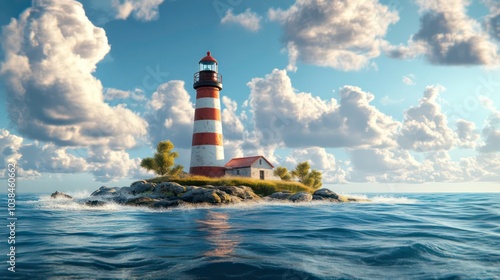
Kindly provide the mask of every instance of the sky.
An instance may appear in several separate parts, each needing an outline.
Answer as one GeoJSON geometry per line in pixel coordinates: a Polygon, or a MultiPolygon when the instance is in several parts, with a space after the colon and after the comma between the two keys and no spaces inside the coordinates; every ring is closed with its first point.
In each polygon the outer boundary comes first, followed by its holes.
{"type": "Polygon", "coordinates": [[[225,156],[228,161],[233,157],[263,155],[276,166],[294,167],[297,163],[308,160],[313,168],[322,171],[324,185],[345,192],[418,192],[500,191],[500,2],[495,0],[329,0],[274,0],[260,1],[238,0],[144,0],[83,1],[66,0],[0,1],[1,46],[0,51],[0,138],[0,175],[6,178],[6,164],[16,162],[19,192],[39,192],[93,190],[102,185],[125,186],[136,180],[155,176],[140,168],[140,160],[153,154],[157,142],[167,139],[172,141],[180,155],[176,162],[188,169],[193,125],[195,94],[192,84],[199,61],[209,50],[218,61],[223,80],[221,95],[225,156]]]}

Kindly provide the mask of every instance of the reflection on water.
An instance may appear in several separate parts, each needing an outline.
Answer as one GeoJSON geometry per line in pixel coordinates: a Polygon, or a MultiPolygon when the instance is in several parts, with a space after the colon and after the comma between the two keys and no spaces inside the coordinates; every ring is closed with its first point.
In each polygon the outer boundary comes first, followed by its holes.
{"type": "Polygon", "coordinates": [[[230,234],[229,231],[232,228],[228,222],[229,216],[227,213],[222,213],[210,211],[208,211],[205,220],[197,220],[198,225],[200,230],[205,231],[207,234],[206,239],[210,245],[214,246],[213,249],[204,253],[204,256],[226,257],[230,257],[236,246],[239,244],[238,237],[233,234],[230,234]]]}

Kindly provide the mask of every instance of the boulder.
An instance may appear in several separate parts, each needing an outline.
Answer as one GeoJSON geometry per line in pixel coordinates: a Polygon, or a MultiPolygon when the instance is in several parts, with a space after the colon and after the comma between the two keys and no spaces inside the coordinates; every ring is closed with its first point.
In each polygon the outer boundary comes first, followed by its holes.
{"type": "Polygon", "coordinates": [[[231,202],[231,196],[221,190],[213,189],[197,188],[188,191],[181,195],[179,198],[186,202],[197,203],[209,203],[214,204],[223,203],[227,203],[231,202]]]}
{"type": "Polygon", "coordinates": [[[120,189],[119,187],[112,187],[112,188],[105,186],[101,186],[100,188],[92,193],[91,196],[98,196],[109,195],[113,195],[117,193],[120,189]]]}
{"type": "Polygon", "coordinates": [[[73,199],[73,197],[67,194],[60,192],[57,191],[51,194],[51,198],[57,198],[55,199],[60,198],[69,199],[73,199]]]}
{"type": "Polygon", "coordinates": [[[86,201],[85,204],[86,205],[91,207],[95,207],[102,206],[106,204],[106,202],[97,200],[88,200],[90,201],[86,201]]]}
{"type": "Polygon", "coordinates": [[[130,187],[128,191],[133,195],[142,194],[150,192],[152,192],[156,184],[155,183],[151,183],[144,181],[136,181],[138,182],[134,182],[130,187]]]}
{"type": "Polygon", "coordinates": [[[282,200],[286,200],[290,198],[292,195],[291,193],[277,192],[276,192],[267,197],[273,199],[282,200]]]}
{"type": "Polygon", "coordinates": [[[164,199],[166,200],[161,200],[153,204],[152,207],[157,208],[173,208],[188,204],[182,200],[179,199],[169,200],[164,199]]]}
{"type": "Polygon", "coordinates": [[[318,196],[323,198],[327,198],[337,200],[339,200],[339,195],[332,191],[328,189],[324,188],[317,190],[313,193],[314,196],[318,196]]]}
{"type": "Polygon", "coordinates": [[[158,202],[160,200],[147,197],[136,197],[138,198],[134,198],[128,199],[125,203],[126,205],[133,206],[148,206],[150,207],[154,205],[154,203],[158,202]]]}
{"type": "Polygon", "coordinates": [[[306,192],[299,192],[293,195],[288,199],[294,202],[309,202],[312,200],[312,196],[310,193],[306,192]]]}
{"type": "Polygon", "coordinates": [[[187,191],[186,187],[174,182],[162,182],[164,183],[157,184],[154,189],[154,193],[155,193],[162,197],[177,197],[181,194],[187,191]]]}
{"type": "Polygon", "coordinates": [[[253,191],[250,187],[244,186],[215,186],[214,188],[218,190],[222,191],[233,197],[234,196],[240,198],[240,200],[257,200],[261,198],[256,194],[253,191]]]}

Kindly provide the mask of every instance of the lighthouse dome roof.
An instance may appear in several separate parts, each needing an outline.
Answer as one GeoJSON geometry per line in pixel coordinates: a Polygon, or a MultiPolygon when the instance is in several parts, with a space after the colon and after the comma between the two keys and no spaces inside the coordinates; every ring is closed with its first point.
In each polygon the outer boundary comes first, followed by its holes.
{"type": "Polygon", "coordinates": [[[217,60],[213,57],[211,55],[210,51],[208,51],[206,56],[201,59],[199,63],[206,62],[216,62],[214,63],[218,64],[217,60]]]}

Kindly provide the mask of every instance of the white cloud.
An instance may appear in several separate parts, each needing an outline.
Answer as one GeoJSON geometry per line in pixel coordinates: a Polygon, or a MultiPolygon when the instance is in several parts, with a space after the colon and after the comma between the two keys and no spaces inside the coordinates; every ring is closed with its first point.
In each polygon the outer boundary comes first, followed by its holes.
{"type": "Polygon", "coordinates": [[[310,162],[311,169],[316,169],[322,172],[322,181],[325,183],[345,183],[346,179],[347,171],[343,167],[338,164],[334,155],[326,151],[326,149],[319,147],[307,147],[309,148],[298,149],[294,149],[285,159],[280,165],[287,166],[289,170],[293,170],[298,163],[306,161],[310,162]]]}
{"type": "Polygon", "coordinates": [[[110,50],[104,30],[93,25],[86,16],[81,4],[75,1],[47,0],[39,2],[37,7],[28,9],[22,13],[18,20],[13,19],[10,24],[4,27],[2,34],[6,40],[1,42],[6,57],[0,68],[6,82],[8,92],[7,99],[9,117],[23,136],[43,141],[50,141],[60,146],[108,145],[118,148],[130,148],[136,144],[136,138],[145,136],[147,123],[134,113],[123,106],[112,107],[104,102],[102,84],[92,74],[95,70],[97,64],[110,50]]]}
{"type": "Polygon", "coordinates": [[[404,84],[409,85],[414,85],[416,84],[415,79],[416,79],[415,75],[411,74],[409,74],[404,76],[403,75],[402,81],[404,84]]]}
{"type": "Polygon", "coordinates": [[[485,142],[484,145],[479,148],[480,151],[486,153],[496,152],[500,152],[500,111],[493,111],[488,118],[485,126],[482,131],[482,135],[485,142]]]}
{"type": "Polygon", "coordinates": [[[294,149],[292,153],[287,156],[285,160],[285,163],[292,167],[296,166],[299,162],[308,161],[313,169],[317,169],[324,170],[333,169],[336,167],[336,163],[335,156],[332,154],[327,152],[324,148],[318,147],[308,147],[310,148],[298,149],[294,149]]]}
{"type": "Polygon", "coordinates": [[[83,172],[88,169],[88,163],[82,158],[68,153],[68,148],[59,148],[52,144],[41,144],[37,142],[30,144],[25,144],[23,138],[16,135],[11,134],[8,130],[0,129],[0,176],[5,176],[7,164],[10,163],[16,164],[16,168],[18,176],[31,179],[41,176],[44,173],[74,173],[83,172]]]}
{"type": "Polygon", "coordinates": [[[293,69],[294,61],[297,57],[304,62],[311,64],[330,67],[346,71],[357,70],[370,65],[370,59],[380,56],[381,48],[388,43],[383,39],[387,32],[389,25],[396,23],[399,19],[397,12],[389,10],[387,6],[382,5],[376,0],[334,0],[330,1],[310,0],[297,0],[288,10],[274,9],[269,9],[268,16],[270,20],[278,21],[283,27],[283,42],[289,47],[290,57],[289,70],[293,69]]]}
{"type": "Polygon", "coordinates": [[[191,141],[193,130],[194,106],[190,99],[189,93],[184,89],[184,81],[172,80],[159,86],[156,92],[155,91],[147,105],[147,111],[144,117],[149,124],[148,131],[151,143],[155,146],[158,142],[170,139],[176,147],[183,148],[191,147],[191,141]]]}
{"type": "Polygon", "coordinates": [[[451,65],[497,65],[500,60],[498,45],[492,42],[486,32],[482,31],[479,23],[467,16],[466,8],[469,4],[469,0],[416,0],[419,6],[422,14],[420,19],[421,23],[420,30],[410,38],[407,46],[401,46],[389,48],[389,54],[394,57],[403,58],[411,58],[423,54],[432,64],[451,65]]]}
{"type": "Polygon", "coordinates": [[[19,150],[19,152],[22,156],[18,162],[21,167],[26,170],[33,170],[42,173],[48,172],[49,173],[79,173],[87,171],[89,167],[85,159],[71,154],[69,153],[67,148],[60,148],[50,143],[48,144],[41,144],[37,142],[33,144],[27,144],[22,146],[19,150]]]}
{"type": "Polygon", "coordinates": [[[107,149],[99,147],[89,149],[87,161],[91,164],[90,173],[94,175],[95,179],[100,182],[107,182],[122,178],[129,177],[136,178],[140,176],[140,178],[151,177],[153,173],[148,173],[140,167],[140,159],[131,159],[129,154],[125,151],[121,150],[117,151],[107,149]]]}
{"type": "Polygon", "coordinates": [[[296,72],[298,68],[296,67],[298,56],[299,56],[299,52],[296,45],[292,42],[288,42],[287,51],[288,49],[288,64],[286,68],[286,70],[294,72],[296,72]]]}
{"type": "Polygon", "coordinates": [[[6,129],[0,129],[0,170],[0,174],[3,174],[5,169],[9,163],[16,163],[20,159],[21,155],[18,151],[21,146],[22,146],[23,138],[12,134],[6,129]]]}
{"type": "Polygon", "coordinates": [[[104,100],[108,101],[124,99],[131,99],[135,101],[146,101],[147,99],[144,94],[144,91],[138,88],[137,88],[133,91],[128,91],[112,88],[105,88],[104,100]]]}
{"type": "Polygon", "coordinates": [[[261,17],[254,13],[249,9],[242,13],[237,15],[233,14],[233,10],[232,9],[228,9],[224,17],[221,19],[221,23],[224,24],[233,23],[241,25],[241,26],[250,31],[255,32],[259,30],[261,28],[260,23],[261,17]]]}
{"type": "Polygon", "coordinates": [[[500,41],[500,3],[496,0],[484,0],[483,2],[486,4],[489,9],[490,13],[489,14],[486,18],[486,28],[489,32],[492,37],[499,41],[500,41]]]}
{"type": "Polygon", "coordinates": [[[476,127],[474,123],[466,120],[461,119],[457,121],[456,125],[457,127],[456,132],[458,139],[458,144],[460,147],[469,148],[473,148],[476,146],[479,135],[476,131],[476,127]]]}
{"type": "Polygon", "coordinates": [[[335,99],[323,100],[308,93],[297,93],[293,88],[290,80],[285,70],[276,70],[262,78],[254,78],[248,84],[251,90],[250,101],[256,133],[260,135],[258,143],[262,146],[283,144],[289,147],[316,146],[329,147],[382,146],[395,145],[394,139],[400,124],[378,110],[369,103],[375,98],[371,93],[365,92],[355,86],[345,86],[340,89],[340,104],[335,99]]]}
{"type": "Polygon", "coordinates": [[[243,139],[245,132],[245,128],[241,120],[241,117],[237,115],[236,110],[237,112],[237,102],[232,100],[226,96],[222,96],[222,102],[225,107],[222,111],[221,115],[224,135],[224,139],[243,139]]]}
{"type": "Polygon", "coordinates": [[[89,11],[90,17],[99,24],[104,24],[112,20],[120,19],[121,20],[125,20],[131,16],[140,21],[151,21],[159,18],[159,7],[165,0],[108,0],[104,1],[84,0],[80,0],[89,11]]]}
{"type": "Polygon", "coordinates": [[[414,106],[405,111],[405,116],[403,124],[398,140],[399,145],[405,149],[411,149],[416,151],[447,150],[451,149],[455,142],[455,137],[453,131],[448,127],[446,115],[441,111],[441,107],[436,101],[438,94],[445,90],[443,86],[427,86],[422,99],[420,99],[418,106],[414,106]]]}

